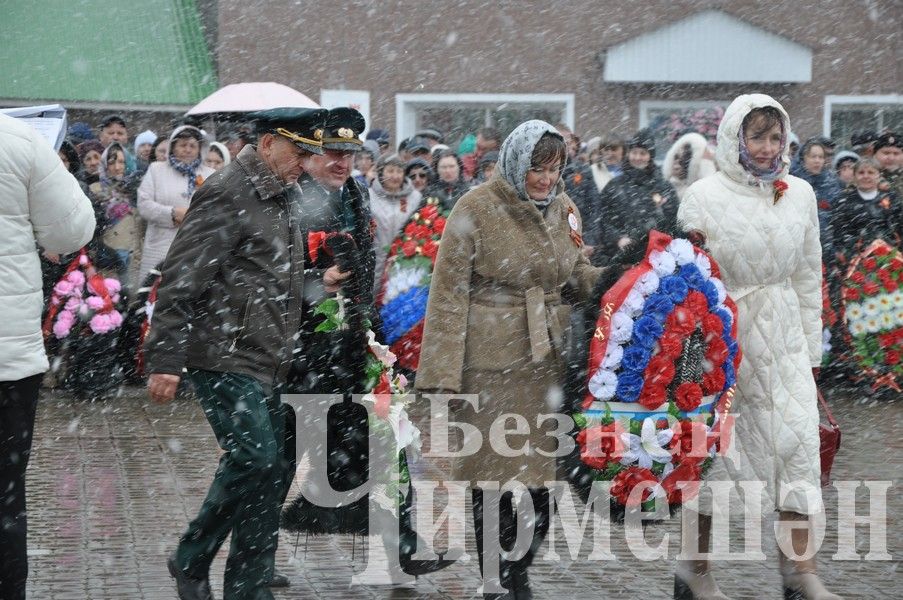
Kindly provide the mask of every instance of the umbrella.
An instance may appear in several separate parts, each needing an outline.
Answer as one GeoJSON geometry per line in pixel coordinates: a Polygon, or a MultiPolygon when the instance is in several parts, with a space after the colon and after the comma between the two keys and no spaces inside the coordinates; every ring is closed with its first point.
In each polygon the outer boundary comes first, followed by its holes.
{"type": "Polygon", "coordinates": [[[244,113],[253,111],[284,107],[319,108],[318,104],[305,95],[290,87],[274,82],[244,82],[225,86],[204,99],[185,113],[185,117],[196,116],[212,116],[216,114],[244,113]]]}

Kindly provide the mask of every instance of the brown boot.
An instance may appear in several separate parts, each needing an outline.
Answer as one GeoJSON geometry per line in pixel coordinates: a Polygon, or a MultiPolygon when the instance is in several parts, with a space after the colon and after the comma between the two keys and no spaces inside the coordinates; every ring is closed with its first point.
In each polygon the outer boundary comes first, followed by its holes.
{"type": "MultiPolygon", "coordinates": [[[[792,560],[779,550],[781,575],[783,579],[785,600],[842,600],[842,597],[828,591],[816,575],[816,566],[817,562],[815,556],[805,560],[792,560]]],[[[792,547],[795,555],[805,555],[809,544],[810,534],[809,528],[801,529],[794,528],[788,532],[783,530],[779,534],[785,536],[789,534],[792,547]]],[[[808,522],[808,516],[796,513],[781,511],[780,516],[781,521],[808,522]]]]}
{"type": "MultiPolygon", "coordinates": [[[[675,572],[674,595],[674,600],[730,600],[727,596],[722,593],[711,574],[709,561],[704,559],[678,560],[675,572]]],[[[684,507],[682,514],[682,539],[687,540],[682,551],[686,550],[704,555],[709,553],[710,548],[711,516],[703,515],[684,507]],[[692,544],[692,536],[696,535],[694,531],[698,531],[695,549],[687,544],[692,544]]]]}

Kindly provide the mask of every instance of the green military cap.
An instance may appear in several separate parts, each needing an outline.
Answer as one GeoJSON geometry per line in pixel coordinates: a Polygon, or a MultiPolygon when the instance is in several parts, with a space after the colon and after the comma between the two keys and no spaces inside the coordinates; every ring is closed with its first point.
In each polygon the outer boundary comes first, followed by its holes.
{"type": "Polygon", "coordinates": [[[323,154],[323,137],[326,120],[329,113],[328,109],[316,108],[306,108],[284,107],[252,112],[247,115],[248,119],[255,122],[259,133],[269,132],[287,138],[300,148],[315,154],[323,154]]]}
{"type": "Polygon", "coordinates": [[[362,147],[363,143],[359,136],[363,133],[366,126],[365,120],[359,111],[348,107],[337,107],[329,111],[322,141],[324,149],[347,151],[359,151],[362,147]]]}

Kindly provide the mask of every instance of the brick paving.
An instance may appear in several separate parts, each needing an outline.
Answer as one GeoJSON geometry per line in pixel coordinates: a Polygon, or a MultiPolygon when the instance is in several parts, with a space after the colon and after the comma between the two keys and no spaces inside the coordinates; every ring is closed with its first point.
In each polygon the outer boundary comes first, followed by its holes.
{"type": "MultiPolygon", "coordinates": [[[[189,397],[165,406],[151,405],[140,388],[127,388],[121,397],[103,402],[80,402],[58,392],[44,391],[39,407],[33,455],[28,473],[30,556],[29,598],[40,600],[175,599],[175,590],[164,560],[200,504],[215,470],[219,450],[200,409],[189,397]]],[[[860,399],[850,394],[828,394],[844,433],[843,446],[835,465],[835,479],[893,480],[888,496],[888,548],[894,561],[831,561],[837,547],[836,491],[826,490],[828,532],[820,556],[820,569],[830,588],[848,598],[903,598],[903,580],[896,572],[903,544],[900,516],[903,512],[903,498],[898,487],[903,467],[902,409],[900,401],[860,399]]],[[[292,578],[292,588],[273,591],[278,599],[434,598],[475,599],[478,576],[471,528],[467,528],[467,549],[475,559],[420,579],[410,588],[350,585],[352,575],[364,568],[364,548],[380,546],[342,535],[304,538],[282,533],[276,566],[292,578]]],[[[611,548],[618,560],[586,561],[591,545],[587,539],[578,561],[544,561],[545,547],[530,572],[536,599],[557,597],[648,599],[671,598],[672,563],[661,561],[639,561],[625,547],[623,526],[611,526],[611,548]]],[[[723,590],[734,599],[782,598],[773,542],[766,561],[717,563],[715,573],[723,590]]],[[[675,520],[647,528],[646,537],[651,546],[670,533],[672,552],[676,552],[679,527],[675,520]]],[[[226,545],[210,571],[217,599],[221,597],[226,545]]],[[[869,550],[866,530],[860,526],[856,540],[860,557],[869,550]]],[[[861,500],[857,510],[867,512],[868,504],[861,500]]]]}

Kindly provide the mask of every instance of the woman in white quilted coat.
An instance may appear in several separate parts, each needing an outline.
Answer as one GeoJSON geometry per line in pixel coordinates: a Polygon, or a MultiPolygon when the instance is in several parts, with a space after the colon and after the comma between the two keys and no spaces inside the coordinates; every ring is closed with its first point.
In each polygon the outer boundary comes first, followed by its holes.
{"type": "MultiPolygon", "coordinates": [[[[691,185],[681,202],[678,217],[688,229],[700,230],[720,268],[725,287],[738,306],[738,340],[743,351],[733,405],[735,420],[733,451],[726,457],[717,457],[707,480],[758,481],[764,485],[761,507],[746,498],[746,510],[779,511],[782,524],[803,526],[797,530],[782,526],[779,541],[786,598],[830,600],[840,597],[827,592],[815,574],[815,559],[791,560],[785,554],[803,555],[809,540],[808,516],[822,511],[818,419],[815,377],[821,358],[821,257],[816,199],[810,184],[789,174],[788,138],[790,131],[789,117],[779,103],[765,94],[740,95],[730,104],[718,130],[716,160],[720,171],[691,185]]],[[[709,572],[708,560],[679,561],[675,586],[676,598],[724,598],[709,572]]],[[[711,517],[684,510],[684,525],[699,521],[699,550],[707,553],[711,517]]]]}

